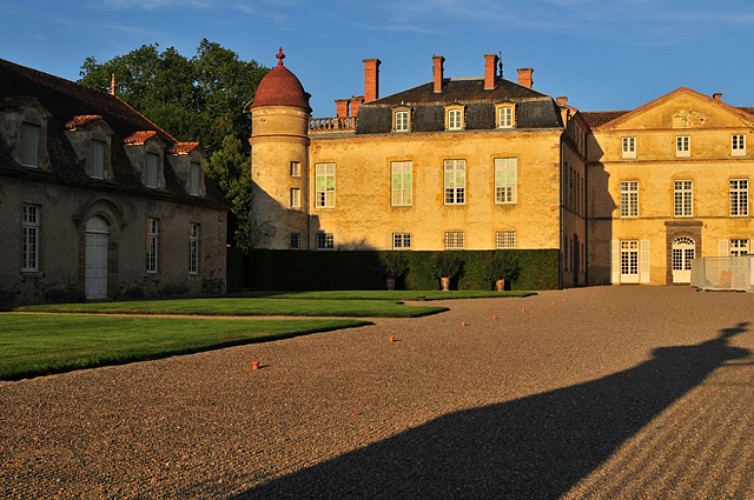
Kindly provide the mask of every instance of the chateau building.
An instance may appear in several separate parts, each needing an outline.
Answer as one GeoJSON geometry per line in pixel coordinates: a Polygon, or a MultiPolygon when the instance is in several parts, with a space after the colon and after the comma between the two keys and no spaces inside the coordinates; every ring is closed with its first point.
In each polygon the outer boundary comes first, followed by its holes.
{"type": "Polygon", "coordinates": [[[205,154],[197,142],[179,142],[117,97],[0,59],[0,254],[0,302],[7,304],[78,298],[100,299],[184,293],[224,293],[225,287],[226,202],[204,175],[205,154]]]}

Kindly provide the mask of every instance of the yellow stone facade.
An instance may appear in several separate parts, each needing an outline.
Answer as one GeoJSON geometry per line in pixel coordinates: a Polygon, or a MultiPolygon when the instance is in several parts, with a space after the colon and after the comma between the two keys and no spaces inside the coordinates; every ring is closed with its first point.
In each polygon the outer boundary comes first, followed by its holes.
{"type": "Polygon", "coordinates": [[[650,284],[688,283],[690,279],[690,259],[750,252],[750,240],[754,231],[749,204],[750,177],[754,169],[754,152],[751,147],[754,116],[748,110],[729,106],[717,96],[710,97],[686,88],[681,88],[643,106],[602,123],[595,123],[598,113],[588,117],[593,123],[588,145],[589,213],[588,219],[589,283],[641,283],[650,284]]]}

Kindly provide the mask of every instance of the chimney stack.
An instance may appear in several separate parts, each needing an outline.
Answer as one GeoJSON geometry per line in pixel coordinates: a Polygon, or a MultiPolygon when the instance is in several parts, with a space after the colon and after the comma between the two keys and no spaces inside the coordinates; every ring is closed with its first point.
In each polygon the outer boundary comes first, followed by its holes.
{"type": "Polygon", "coordinates": [[[340,118],[349,117],[349,111],[350,99],[335,99],[336,107],[336,116],[340,118]]]}
{"type": "Polygon", "coordinates": [[[518,84],[528,88],[532,88],[533,84],[533,76],[534,68],[518,68],[518,84]]]}
{"type": "Polygon", "coordinates": [[[484,90],[491,90],[495,88],[497,77],[497,68],[498,56],[494,54],[485,54],[485,67],[484,90]]]}
{"type": "Polygon", "coordinates": [[[714,93],[713,95],[713,99],[716,101],[722,101],[722,93],[714,93]]]}
{"type": "Polygon", "coordinates": [[[433,58],[433,71],[434,93],[441,93],[443,85],[443,66],[445,59],[443,56],[434,55],[433,58]]]}
{"type": "Polygon", "coordinates": [[[364,103],[379,99],[379,66],[382,62],[378,59],[363,59],[365,74],[365,84],[364,103]]]}
{"type": "Polygon", "coordinates": [[[362,96],[355,96],[351,98],[351,112],[352,116],[357,117],[360,106],[364,101],[364,97],[362,96]]]}
{"type": "Polygon", "coordinates": [[[557,101],[558,106],[562,107],[566,106],[568,101],[568,97],[564,96],[560,96],[556,98],[556,103],[557,101]]]}

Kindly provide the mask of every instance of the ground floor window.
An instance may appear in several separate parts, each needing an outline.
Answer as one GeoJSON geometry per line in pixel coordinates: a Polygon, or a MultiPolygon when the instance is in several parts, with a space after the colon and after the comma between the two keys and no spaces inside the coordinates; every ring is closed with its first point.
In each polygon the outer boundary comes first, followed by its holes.
{"type": "Polygon", "coordinates": [[[159,231],[160,219],[149,217],[147,218],[146,241],[146,273],[154,273],[158,272],[158,260],[159,238],[159,231]]]}
{"type": "Polygon", "coordinates": [[[411,248],[411,237],[410,233],[392,233],[392,247],[395,249],[406,249],[411,248]]]}
{"type": "Polygon", "coordinates": [[[300,249],[300,245],[301,235],[300,233],[291,233],[290,236],[290,248],[293,249],[300,249]]]}
{"type": "Polygon", "coordinates": [[[316,248],[320,250],[328,250],[334,248],[334,235],[331,233],[320,232],[316,234],[316,248]]]}
{"type": "Polygon", "coordinates": [[[190,223],[189,248],[189,264],[188,269],[190,274],[194,274],[198,273],[199,259],[199,248],[200,228],[200,224],[194,223],[190,223]]]}
{"type": "Polygon", "coordinates": [[[749,254],[749,240],[745,239],[730,239],[730,256],[741,256],[749,254]]]}
{"type": "Polygon", "coordinates": [[[496,231],[495,236],[495,245],[496,249],[512,249],[516,248],[516,231],[496,231]]]}
{"type": "Polygon", "coordinates": [[[21,271],[31,272],[35,272],[39,270],[39,243],[40,221],[40,207],[36,205],[24,204],[22,207],[22,226],[21,271]]]}
{"type": "Polygon", "coordinates": [[[446,232],[444,238],[444,243],[445,249],[464,249],[464,232],[455,231],[457,232],[446,232]]]}

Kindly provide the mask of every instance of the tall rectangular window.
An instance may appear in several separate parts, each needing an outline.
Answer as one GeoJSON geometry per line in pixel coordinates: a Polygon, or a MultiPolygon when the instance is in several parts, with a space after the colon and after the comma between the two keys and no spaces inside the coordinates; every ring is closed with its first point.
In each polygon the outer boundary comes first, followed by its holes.
{"type": "Polygon", "coordinates": [[[200,163],[191,162],[190,167],[189,192],[190,195],[194,196],[198,196],[200,193],[201,167],[200,163]]]}
{"type": "Polygon", "coordinates": [[[447,126],[448,130],[462,130],[462,111],[458,109],[452,109],[448,111],[447,122],[447,126]]]}
{"type": "Polygon", "coordinates": [[[300,233],[291,233],[290,236],[290,248],[293,249],[300,249],[300,245],[301,235],[300,233]]]}
{"type": "Polygon", "coordinates": [[[158,273],[159,228],[160,220],[156,218],[147,217],[146,240],[146,273],[158,273]]]}
{"type": "Polygon", "coordinates": [[[316,235],[316,248],[320,250],[329,250],[334,248],[334,235],[331,233],[318,232],[316,235]]]}
{"type": "Polygon", "coordinates": [[[301,188],[290,188],[290,208],[294,208],[296,209],[301,208],[301,188]]]}
{"type": "Polygon", "coordinates": [[[408,111],[398,111],[394,113],[394,118],[395,126],[394,128],[396,132],[409,132],[409,115],[408,111]]]}
{"type": "Polygon", "coordinates": [[[693,182],[690,180],[678,180],[674,182],[674,216],[679,217],[689,217],[693,215],[693,182]]]}
{"type": "Polygon", "coordinates": [[[513,125],[513,114],[514,108],[510,107],[499,107],[498,110],[498,128],[511,128],[513,125]]]}
{"type": "Polygon", "coordinates": [[[639,181],[620,181],[620,216],[623,218],[634,217],[638,217],[639,213],[639,181]]]}
{"type": "Polygon", "coordinates": [[[676,139],[676,157],[690,157],[690,136],[677,136],[676,139]]]}
{"type": "Polygon", "coordinates": [[[391,163],[391,202],[392,206],[412,206],[412,161],[396,161],[391,163]]]}
{"type": "Polygon", "coordinates": [[[30,272],[35,272],[39,270],[39,253],[40,219],[40,206],[25,204],[22,207],[23,212],[22,217],[22,256],[21,271],[30,272]]]}
{"type": "Polygon", "coordinates": [[[632,159],[636,158],[636,137],[622,137],[622,158],[627,159],[632,159]]]}
{"type": "Polygon", "coordinates": [[[516,248],[516,231],[496,231],[495,236],[495,249],[512,249],[516,248]]]}
{"type": "Polygon", "coordinates": [[[730,211],[731,216],[748,216],[748,180],[744,179],[734,179],[729,181],[729,189],[730,211]]]}
{"type": "Polygon", "coordinates": [[[411,237],[410,233],[392,233],[392,247],[395,249],[406,249],[411,248],[411,237]]]}
{"type": "Polygon", "coordinates": [[[146,158],[146,186],[152,188],[157,188],[158,182],[158,173],[159,155],[152,153],[147,153],[146,158]]]}
{"type": "Polygon", "coordinates": [[[330,208],[335,206],[336,181],[335,174],[335,163],[324,163],[315,165],[315,185],[316,207],[323,207],[330,208]]]}
{"type": "Polygon", "coordinates": [[[26,166],[35,167],[39,167],[39,142],[41,131],[41,127],[40,126],[27,123],[22,123],[21,136],[21,163],[26,166]]]}
{"type": "Polygon", "coordinates": [[[300,177],[301,175],[301,162],[299,161],[291,161],[290,164],[290,176],[295,177],[300,177]]]}
{"type": "Polygon", "coordinates": [[[749,240],[745,239],[731,239],[729,252],[730,256],[743,256],[749,254],[749,240]]]}
{"type": "Polygon", "coordinates": [[[189,264],[188,269],[190,274],[194,274],[198,273],[199,261],[199,253],[200,249],[199,245],[200,239],[200,224],[194,223],[190,223],[189,246],[189,264]]]}
{"type": "Polygon", "coordinates": [[[464,232],[455,231],[453,232],[446,232],[444,236],[444,243],[445,249],[464,249],[464,232]]]}
{"type": "Polygon", "coordinates": [[[465,172],[465,160],[444,160],[444,201],[446,205],[461,205],[465,203],[465,187],[466,183],[465,172]]]}
{"type": "Polygon", "coordinates": [[[495,204],[513,204],[517,203],[517,158],[495,158],[495,204]]]}
{"type": "Polygon", "coordinates": [[[745,156],[746,152],[746,143],[745,138],[747,137],[743,134],[733,134],[731,137],[731,152],[732,156],[745,156]]]}
{"type": "Polygon", "coordinates": [[[106,146],[105,142],[97,140],[92,140],[91,143],[90,155],[91,163],[91,177],[97,179],[104,179],[105,159],[105,154],[106,146]]]}

